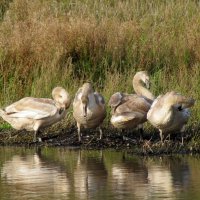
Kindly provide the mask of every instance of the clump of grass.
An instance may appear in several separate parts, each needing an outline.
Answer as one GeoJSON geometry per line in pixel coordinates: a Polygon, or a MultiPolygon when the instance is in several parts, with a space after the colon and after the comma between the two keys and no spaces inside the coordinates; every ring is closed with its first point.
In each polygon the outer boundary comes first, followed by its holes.
{"type": "Polygon", "coordinates": [[[73,95],[84,81],[91,80],[95,86],[105,97],[107,101],[112,94],[118,91],[133,92],[131,80],[135,72],[141,70],[146,70],[150,72],[152,80],[152,91],[156,95],[172,90],[194,97],[197,101],[193,109],[193,114],[189,124],[199,124],[200,116],[198,111],[200,107],[198,100],[200,96],[199,87],[200,81],[199,77],[200,73],[200,4],[196,1],[179,0],[177,1],[141,0],[120,1],[108,0],[97,1],[79,0],[42,1],[15,0],[11,1],[1,1],[0,6],[0,105],[6,105],[25,96],[50,97],[52,88],[58,85],[63,85],[73,95]]]}
{"type": "Polygon", "coordinates": [[[0,125],[0,130],[7,130],[11,129],[11,127],[8,123],[4,122],[3,121],[0,125]]]}

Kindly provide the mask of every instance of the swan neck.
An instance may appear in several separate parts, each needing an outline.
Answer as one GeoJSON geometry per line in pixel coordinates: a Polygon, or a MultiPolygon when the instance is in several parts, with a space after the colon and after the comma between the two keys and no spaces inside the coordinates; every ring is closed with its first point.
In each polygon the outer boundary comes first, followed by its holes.
{"type": "Polygon", "coordinates": [[[154,95],[149,91],[151,90],[149,90],[143,86],[142,81],[143,80],[139,80],[135,79],[137,80],[133,80],[133,87],[137,95],[143,96],[151,100],[154,100],[155,99],[154,95]]]}

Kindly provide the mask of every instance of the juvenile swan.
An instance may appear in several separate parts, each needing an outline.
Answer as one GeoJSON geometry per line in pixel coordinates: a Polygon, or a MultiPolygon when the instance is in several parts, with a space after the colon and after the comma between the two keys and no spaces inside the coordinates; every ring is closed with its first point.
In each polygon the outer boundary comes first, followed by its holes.
{"type": "MultiPolygon", "coordinates": [[[[173,91],[169,92],[164,95],[160,95],[154,102],[151,107],[147,115],[147,118],[151,124],[155,127],[159,129],[161,141],[163,144],[163,134],[166,134],[175,131],[180,131],[182,134],[184,130],[184,126],[187,122],[189,118],[190,114],[189,110],[188,108],[194,105],[194,99],[183,96],[173,91]]],[[[183,134],[182,136],[182,145],[183,143],[183,134]]]]}
{"type": "Polygon", "coordinates": [[[6,121],[11,124],[12,127],[18,130],[27,129],[25,130],[32,131],[32,130],[35,132],[34,137],[34,143],[36,140],[36,136],[38,132],[40,129],[51,125],[59,121],[64,118],[66,114],[66,110],[70,105],[70,99],[69,95],[65,90],[65,89],[61,87],[57,87],[53,89],[52,93],[53,99],[41,98],[26,97],[8,106],[2,110],[1,108],[0,111],[0,116],[6,121]]]}
{"type": "Polygon", "coordinates": [[[80,130],[82,125],[85,128],[95,128],[99,126],[100,136],[100,140],[102,136],[102,131],[100,126],[106,116],[106,110],[105,103],[104,99],[102,95],[94,91],[94,90],[91,83],[84,83],[82,87],[80,88],[79,89],[75,96],[75,98],[73,104],[73,115],[77,123],[78,133],[78,137],[79,141],[81,141],[81,137],[80,130]]]}
{"type": "Polygon", "coordinates": [[[112,114],[111,121],[114,127],[121,129],[132,128],[140,128],[141,134],[143,133],[142,124],[147,121],[146,116],[154,99],[154,97],[152,93],[148,90],[149,88],[149,77],[146,71],[139,71],[141,72],[137,72],[133,78],[133,87],[136,93],[137,94],[130,94],[122,93],[118,92],[112,95],[109,101],[109,105],[110,105],[112,109],[111,114],[112,114]]]}

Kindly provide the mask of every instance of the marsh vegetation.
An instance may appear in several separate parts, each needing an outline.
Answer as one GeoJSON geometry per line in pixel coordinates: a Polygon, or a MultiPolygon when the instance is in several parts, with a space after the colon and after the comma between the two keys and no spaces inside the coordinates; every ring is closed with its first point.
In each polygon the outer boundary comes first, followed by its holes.
{"type": "MultiPolygon", "coordinates": [[[[129,93],[133,92],[132,79],[135,73],[140,70],[147,70],[150,74],[152,83],[151,90],[155,96],[173,90],[192,97],[197,100],[192,111],[191,119],[188,124],[188,129],[199,127],[200,115],[200,104],[198,100],[200,96],[200,5],[198,1],[192,0],[162,0],[130,0],[126,1],[104,0],[97,1],[87,0],[36,0],[32,1],[24,0],[2,0],[0,4],[0,100],[1,107],[25,96],[50,97],[52,88],[59,85],[65,87],[69,93],[73,96],[82,83],[90,79],[94,84],[95,88],[102,93],[107,101],[114,92],[121,91],[129,93]]],[[[70,110],[67,120],[66,127],[74,121],[70,110]]],[[[108,113],[105,127],[109,124],[110,115],[108,113]]],[[[147,125],[146,130],[152,129],[147,125]]],[[[8,125],[1,125],[3,129],[8,125]]]]}

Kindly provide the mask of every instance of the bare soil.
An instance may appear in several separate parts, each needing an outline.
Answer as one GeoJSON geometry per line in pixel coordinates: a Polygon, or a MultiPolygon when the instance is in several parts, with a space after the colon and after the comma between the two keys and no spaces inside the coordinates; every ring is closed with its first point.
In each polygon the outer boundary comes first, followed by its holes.
{"type": "Polygon", "coordinates": [[[80,142],[78,141],[77,130],[75,126],[71,126],[70,128],[59,128],[58,130],[48,129],[38,134],[38,135],[42,140],[42,142],[33,142],[33,132],[21,131],[17,131],[12,129],[6,130],[0,130],[0,145],[5,146],[5,145],[20,146],[49,146],[53,147],[60,146],[71,147],[85,149],[105,149],[110,148],[118,150],[126,150],[132,153],[143,155],[155,155],[166,154],[179,153],[183,154],[188,153],[200,153],[200,142],[195,141],[194,134],[189,132],[194,132],[195,130],[191,131],[187,131],[184,138],[184,145],[181,144],[181,135],[178,133],[171,134],[171,136],[166,138],[164,144],[161,143],[158,132],[156,130],[150,133],[146,133],[143,137],[143,140],[140,139],[139,131],[120,131],[115,129],[111,127],[107,128],[103,128],[103,136],[101,140],[99,138],[99,130],[90,130],[82,129],[82,141],[80,142]]]}

